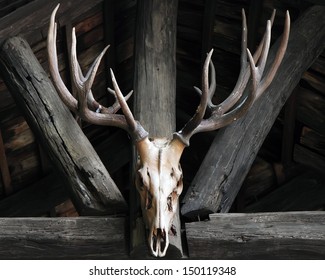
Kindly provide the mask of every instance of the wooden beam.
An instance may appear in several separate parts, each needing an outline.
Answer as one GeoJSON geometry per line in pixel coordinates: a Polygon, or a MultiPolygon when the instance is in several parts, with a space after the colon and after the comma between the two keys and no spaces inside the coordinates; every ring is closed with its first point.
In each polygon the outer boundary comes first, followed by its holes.
{"type": "MultiPolygon", "coordinates": [[[[158,0],[149,1],[141,0],[137,2],[137,14],[135,44],[134,102],[134,112],[135,116],[149,133],[151,138],[160,137],[170,138],[176,129],[176,39],[177,13],[178,1],[158,0]]],[[[143,258],[143,252],[147,251],[147,244],[144,232],[143,223],[139,217],[141,216],[139,206],[138,195],[133,185],[130,195],[131,198],[130,203],[131,212],[130,216],[131,228],[131,254],[135,257],[143,258]]],[[[168,258],[179,258],[183,255],[181,240],[181,228],[179,215],[177,214],[173,222],[176,234],[169,233],[170,244],[166,256],[168,258]]]]}
{"type": "Polygon", "coordinates": [[[246,207],[243,212],[273,212],[296,211],[313,211],[322,209],[325,204],[325,177],[315,171],[302,172],[302,173],[285,184],[277,188],[273,191],[259,199],[258,201],[246,207]]]}
{"type": "Polygon", "coordinates": [[[48,0],[35,0],[14,11],[7,16],[0,19],[0,45],[9,37],[20,35],[22,36],[31,44],[43,39],[46,37],[46,33],[48,28],[48,24],[51,13],[55,6],[60,2],[62,2],[57,17],[60,24],[62,26],[74,19],[91,10],[104,0],[83,1],[83,0],[66,1],[48,0]]]}
{"type": "Polygon", "coordinates": [[[176,26],[178,1],[176,0],[171,2],[166,0],[161,1],[155,0],[149,2],[141,0],[138,3],[135,45],[135,63],[134,86],[135,105],[134,106],[135,115],[149,133],[151,137],[171,137],[176,127],[176,26]]]}
{"type": "Polygon", "coordinates": [[[308,166],[316,170],[322,174],[324,174],[323,173],[325,169],[325,157],[301,145],[295,143],[293,157],[294,157],[294,161],[301,164],[305,166],[308,166]]]}
{"type": "Polygon", "coordinates": [[[87,217],[80,217],[78,218],[0,218],[1,235],[0,236],[0,259],[124,259],[128,257],[127,247],[124,234],[124,218],[100,217],[93,218],[87,217]]]}
{"type": "Polygon", "coordinates": [[[46,177],[10,196],[4,199],[0,200],[0,217],[35,217],[43,215],[50,211],[54,207],[69,198],[68,193],[63,183],[59,178],[58,174],[51,174],[46,177]]]}
{"type": "MultiPolygon", "coordinates": [[[[6,156],[5,149],[2,136],[1,129],[0,130],[0,170],[2,177],[2,179],[4,190],[5,195],[10,195],[13,191],[11,183],[11,176],[6,156]]],[[[1,194],[1,190],[0,192],[1,194]]]]}
{"type": "MultiPolygon", "coordinates": [[[[4,199],[0,200],[0,217],[35,217],[43,215],[51,211],[51,209],[69,198],[69,194],[63,182],[58,175],[53,172],[35,183],[4,199]]],[[[118,131],[96,146],[95,149],[110,174],[114,174],[119,169],[130,161],[131,151],[129,140],[125,132],[121,131],[118,131]]]]}
{"type": "Polygon", "coordinates": [[[0,70],[8,88],[23,111],[30,126],[47,152],[69,189],[73,201],[79,213],[85,215],[102,214],[123,212],[127,209],[124,199],[91,145],[73,118],[71,114],[61,101],[51,82],[34,55],[27,42],[19,37],[14,37],[4,43],[0,51],[0,70]]]}
{"type": "MultiPolygon", "coordinates": [[[[271,85],[244,117],[231,125],[219,131],[210,148],[200,168],[188,190],[183,200],[182,214],[191,217],[201,214],[213,213],[218,211],[225,212],[229,210],[258,151],[286,100],[299,81],[302,75],[323,50],[325,37],[325,6],[314,6],[306,11],[292,26],[287,51],[279,70],[271,85]]],[[[279,44],[279,40],[271,49],[268,61],[272,62],[279,44]]]]}
{"type": "Polygon", "coordinates": [[[325,212],[290,212],[246,214],[216,214],[210,215],[210,220],[205,222],[198,222],[186,224],[186,232],[190,258],[199,259],[324,259],[325,255],[325,212]]]}
{"type": "Polygon", "coordinates": [[[297,112],[296,116],[298,121],[309,127],[314,130],[323,135],[325,135],[325,128],[324,124],[325,114],[325,99],[321,93],[317,92],[317,90],[313,90],[301,87],[302,86],[297,86],[296,94],[297,102],[297,106],[296,110],[297,112]]]}

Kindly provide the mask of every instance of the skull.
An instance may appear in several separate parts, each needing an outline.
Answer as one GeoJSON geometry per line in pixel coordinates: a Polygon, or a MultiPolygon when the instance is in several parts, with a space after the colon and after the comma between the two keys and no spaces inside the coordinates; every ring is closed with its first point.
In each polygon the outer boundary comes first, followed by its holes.
{"type": "Polygon", "coordinates": [[[152,140],[146,138],[137,143],[137,147],[139,155],[138,167],[136,177],[136,186],[141,198],[141,205],[144,221],[148,230],[148,244],[152,255],[161,257],[165,256],[169,243],[169,238],[168,233],[172,226],[173,219],[178,210],[178,198],[181,193],[183,188],[182,175],[182,171],[179,162],[184,146],[180,141],[156,138],[152,140]]]}

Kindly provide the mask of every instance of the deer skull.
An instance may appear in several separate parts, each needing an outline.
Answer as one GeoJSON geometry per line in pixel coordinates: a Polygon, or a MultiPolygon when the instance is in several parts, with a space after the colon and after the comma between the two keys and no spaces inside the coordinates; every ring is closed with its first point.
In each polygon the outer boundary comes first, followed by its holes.
{"type": "Polygon", "coordinates": [[[92,124],[120,127],[125,130],[131,135],[138,150],[139,158],[136,182],[136,186],[140,194],[142,211],[145,223],[149,231],[149,245],[152,255],[161,257],[165,256],[169,243],[168,233],[171,228],[174,216],[178,209],[178,198],[182,191],[183,186],[182,179],[182,173],[179,163],[180,158],[184,148],[189,145],[189,141],[192,135],[201,132],[212,131],[228,125],[242,116],[247,112],[254,102],[265,90],[271,83],[284,56],[288,41],[290,28],[290,17],[287,11],[283,35],[276,55],[272,64],[266,74],[264,74],[271,38],[271,28],[275,15],[275,11],[267,24],[266,31],[253,56],[247,48],[247,27],[245,14],[242,10],[242,35],[241,67],[238,80],[233,91],[223,102],[218,105],[213,104],[212,100],[216,87],[215,70],[211,59],[213,50],[208,53],[202,69],[202,89],[194,88],[201,96],[200,103],[194,115],[182,129],[175,133],[172,140],[162,139],[149,140],[148,133],[140,123],[136,121],[126,102],[132,92],[124,97],[111,70],[112,82],[114,89],[107,89],[116,97],[116,102],[111,107],[105,107],[97,102],[91,92],[91,87],[101,60],[107,50],[108,45],[96,58],[86,75],[83,74],[77,59],[75,29],[72,30],[71,45],[71,63],[72,83],[76,93],[76,98],[68,89],[61,78],[58,63],[56,44],[57,26],[55,18],[59,5],[52,12],[49,28],[47,43],[48,51],[49,69],[55,86],[62,100],[70,110],[79,115],[84,120],[92,124]],[[120,108],[124,114],[116,114],[120,108]],[[244,94],[246,87],[252,87],[244,94]],[[211,74],[211,84],[209,80],[209,70],[211,74]],[[204,118],[206,111],[208,111],[208,117],[204,118]]]}
{"type": "Polygon", "coordinates": [[[175,139],[169,140],[164,138],[151,140],[147,138],[137,143],[137,147],[139,155],[138,166],[136,177],[136,186],[141,198],[141,205],[144,221],[149,232],[148,237],[148,243],[152,255],[161,257],[165,256],[169,243],[169,238],[168,233],[171,228],[174,217],[178,209],[178,198],[181,193],[183,188],[182,175],[182,171],[179,163],[180,157],[185,146],[179,141],[175,139]]]}

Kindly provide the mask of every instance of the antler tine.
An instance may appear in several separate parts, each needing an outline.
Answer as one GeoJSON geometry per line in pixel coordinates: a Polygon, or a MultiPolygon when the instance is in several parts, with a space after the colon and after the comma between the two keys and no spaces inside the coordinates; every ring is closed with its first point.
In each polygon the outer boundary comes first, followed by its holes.
{"type": "MultiPolygon", "coordinates": [[[[245,11],[246,10],[242,9],[242,30],[241,55],[240,62],[241,66],[239,76],[236,84],[233,90],[229,96],[220,104],[215,106],[215,110],[217,114],[221,115],[229,111],[240,99],[248,83],[251,71],[248,69],[247,58],[247,51],[246,53],[247,45],[247,24],[245,11]]],[[[255,64],[260,59],[263,48],[266,38],[266,32],[262,39],[253,56],[255,64]]],[[[271,16],[269,20],[271,24],[270,27],[272,27],[274,21],[276,10],[274,9],[271,16]]]]}
{"type": "MultiPolygon", "coordinates": [[[[73,28],[72,31],[71,55],[71,66],[72,78],[73,84],[76,89],[78,96],[78,100],[80,103],[82,98],[87,100],[87,106],[90,100],[94,100],[93,96],[91,92],[91,88],[93,83],[100,63],[102,58],[106,52],[109,47],[110,46],[106,46],[100,54],[99,54],[90,67],[85,77],[81,71],[79,63],[77,59],[76,44],[76,39],[75,28],[73,28]]],[[[98,106],[102,106],[99,103],[98,106]]]]}
{"type": "Polygon", "coordinates": [[[215,130],[230,124],[244,115],[251,106],[256,99],[261,80],[265,66],[268,53],[270,45],[271,29],[271,23],[269,20],[268,22],[265,35],[265,40],[263,40],[262,52],[259,60],[257,66],[255,66],[255,62],[253,57],[248,48],[246,49],[246,53],[248,57],[249,65],[252,78],[252,88],[247,95],[234,109],[229,112],[219,116],[219,112],[213,112],[211,116],[207,120],[203,120],[194,133],[215,130]]]}
{"type": "Polygon", "coordinates": [[[233,107],[239,100],[240,99],[247,84],[249,79],[249,71],[247,71],[247,55],[246,51],[247,47],[247,24],[246,17],[244,9],[242,9],[242,32],[241,49],[242,49],[241,53],[240,64],[241,64],[239,76],[236,84],[233,90],[229,96],[221,103],[221,104],[213,106],[216,107],[214,109],[217,114],[221,115],[223,114],[233,107]]]}
{"type": "MultiPolygon", "coordinates": [[[[71,46],[72,50],[70,54],[71,55],[70,59],[72,60],[72,52],[75,52],[75,55],[74,62],[71,62],[72,67],[78,68],[73,70],[72,69],[73,75],[72,79],[76,79],[74,77],[76,76],[79,81],[83,81],[84,82],[88,78],[84,76],[81,69],[80,65],[76,57],[76,41],[75,28],[73,28],[72,31],[72,41],[73,41],[71,46]]],[[[90,109],[99,113],[99,112],[104,113],[112,113],[112,110],[113,111],[111,107],[105,108],[107,107],[103,106],[96,101],[94,97],[91,89],[89,89],[89,91],[87,95],[87,102],[90,109]]],[[[109,46],[109,45],[102,51],[106,52],[106,51],[109,46]]],[[[73,82],[73,86],[75,87],[75,85],[73,82]]],[[[78,89],[76,89],[76,92],[78,92],[78,89]]],[[[89,75],[90,71],[88,71],[89,75]]]]}
{"type": "MultiPolygon", "coordinates": [[[[115,96],[115,100],[114,104],[108,107],[106,107],[97,102],[94,97],[90,88],[89,91],[87,95],[87,101],[88,105],[92,110],[98,112],[96,113],[111,114],[115,114],[121,107],[117,99],[116,100],[116,95],[115,91],[109,88],[107,88],[108,92],[115,96]]],[[[80,65],[77,59],[74,59],[75,63],[74,63],[78,69],[74,71],[74,75],[76,75],[80,81],[84,81],[88,78],[84,76],[81,69],[80,65]]],[[[132,90],[124,97],[126,101],[132,96],[133,90],[132,90]]],[[[75,32],[73,28],[73,33],[72,35],[74,39],[75,37],[75,32]]],[[[103,50],[104,54],[109,46],[109,45],[103,50]]],[[[91,67],[87,74],[90,75],[92,67],[91,67]]],[[[74,52],[76,52],[76,50],[74,47],[74,52]]],[[[76,42],[75,38],[74,41],[76,42]]],[[[96,62],[95,60],[94,65],[96,62]]]]}
{"type": "MultiPolygon", "coordinates": [[[[270,46],[271,36],[271,24],[270,20],[268,20],[266,29],[265,36],[264,35],[265,40],[263,40],[263,45],[261,55],[259,59],[256,68],[254,64],[254,69],[258,70],[257,71],[254,78],[253,76],[253,85],[255,82],[257,85],[259,84],[263,74],[265,68],[266,62],[268,55],[270,46]]],[[[253,64],[254,63],[255,63],[254,59],[249,50],[247,48],[247,53],[249,56],[250,67],[252,70],[253,64]]],[[[257,87],[253,87],[255,92],[256,89],[257,91],[257,87]]]]}
{"type": "Polygon", "coordinates": [[[288,10],[286,13],[286,15],[284,27],[284,33],[283,31],[281,42],[277,52],[274,60],[269,70],[264,78],[262,79],[261,84],[257,93],[257,98],[263,93],[270,84],[272,81],[281,63],[285,53],[288,43],[290,31],[290,15],[288,10]]]}
{"type": "MultiPolygon", "coordinates": [[[[119,109],[120,111],[121,107],[116,95],[115,91],[112,89],[108,87],[107,90],[108,92],[114,96],[115,100],[114,104],[109,107],[108,110],[109,108],[109,113],[116,113],[119,109]]],[[[131,96],[132,96],[133,92],[133,90],[131,90],[128,94],[124,96],[125,101],[128,101],[131,96]]]]}
{"type": "Polygon", "coordinates": [[[71,110],[75,112],[77,111],[77,101],[71,94],[62,80],[59,71],[57,56],[56,42],[57,30],[57,25],[55,21],[55,16],[60,4],[58,4],[53,11],[51,15],[48,33],[47,43],[48,53],[49,69],[56,89],[61,99],[66,106],[71,110]]]}
{"type": "MultiPolygon", "coordinates": [[[[264,43],[266,35],[267,34],[264,34],[262,39],[260,43],[256,49],[256,50],[253,56],[254,60],[254,63],[258,63],[257,62],[260,57],[264,43]]],[[[271,28],[272,28],[274,21],[276,13],[276,9],[274,9],[271,16],[269,20],[271,23],[271,28]]]]}
{"type": "Polygon", "coordinates": [[[202,77],[202,91],[200,103],[194,115],[184,127],[178,132],[174,132],[174,137],[180,138],[180,139],[185,145],[189,146],[189,140],[193,133],[196,128],[198,127],[202,120],[204,116],[207,106],[210,95],[209,92],[209,66],[213,51],[213,48],[207,55],[203,68],[202,77]]]}
{"type": "MultiPolygon", "coordinates": [[[[207,106],[210,110],[211,111],[215,106],[214,104],[213,106],[212,99],[213,98],[216,88],[216,73],[214,65],[212,61],[211,59],[209,65],[211,81],[209,88],[209,96],[207,106]]],[[[201,96],[202,94],[202,92],[198,87],[194,86],[195,91],[201,96]]]]}
{"type": "Polygon", "coordinates": [[[137,124],[130,109],[127,104],[125,99],[122,93],[121,92],[116,80],[112,69],[110,69],[110,72],[113,85],[116,95],[116,99],[117,99],[119,103],[123,113],[129,126],[131,130],[131,131],[135,131],[137,127],[137,124]]]}

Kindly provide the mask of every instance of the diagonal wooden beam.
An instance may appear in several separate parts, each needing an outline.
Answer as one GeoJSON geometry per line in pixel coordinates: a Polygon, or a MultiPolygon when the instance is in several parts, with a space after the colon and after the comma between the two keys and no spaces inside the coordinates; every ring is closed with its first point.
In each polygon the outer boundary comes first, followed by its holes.
{"type": "MultiPolygon", "coordinates": [[[[1,200],[0,201],[0,217],[34,217],[41,216],[51,211],[51,209],[69,198],[69,195],[63,181],[55,172],[50,173],[50,174],[25,188],[1,200]]],[[[107,138],[97,146],[95,148],[105,166],[110,174],[114,174],[119,169],[130,161],[131,150],[129,140],[123,131],[119,131],[107,138]]]]}
{"type": "Polygon", "coordinates": [[[120,192],[90,143],[68,110],[63,104],[47,75],[37,60],[27,42],[19,37],[14,37],[6,41],[0,50],[0,72],[17,103],[23,111],[30,126],[49,155],[52,161],[68,187],[71,197],[79,213],[83,215],[101,215],[109,213],[120,213],[126,211],[126,204],[120,192]]]}
{"type": "MultiPolygon", "coordinates": [[[[285,102],[299,81],[302,75],[324,49],[325,35],[325,6],[313,6],[304,13],[292,26],[287,51],[277,74],[271,85],[245,116],[232,125],[220,130],[213,142],[201,166],[189,188],[183,200],[182,214],[191,217],[202,214],[212,213],[218,211],[225,212],[229,210],[258,151],[285,102]]],[[[270,50],[269,63],[273,60],[279,41],[270,50]]]]}

